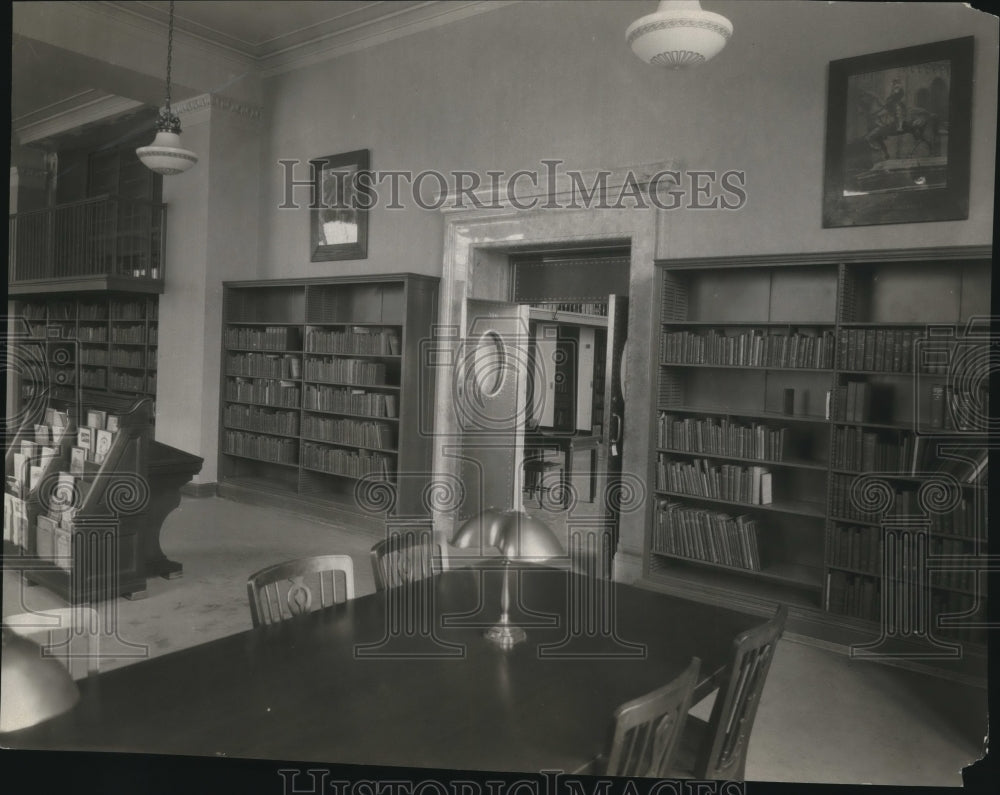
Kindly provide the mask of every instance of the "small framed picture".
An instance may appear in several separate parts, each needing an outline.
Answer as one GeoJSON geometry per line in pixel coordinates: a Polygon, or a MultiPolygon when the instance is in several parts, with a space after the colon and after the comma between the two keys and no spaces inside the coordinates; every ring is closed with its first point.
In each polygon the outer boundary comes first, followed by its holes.
{"type": "Polygon", "coordinates": [[[829,75],[823,215],[824,228],[966,219],[969,213],[970,143],[973,64],[973,37],[966,37],[834,61],[829,64],[829,75]]]}
{"type": "Polygon", "coordinates": [[[370,150],[364,149],[320,158],[310,161],[313,183],[313,203],[310,208],[311,260],[316,261],[367,259],[368,213],[371,201],[370,150]]]}

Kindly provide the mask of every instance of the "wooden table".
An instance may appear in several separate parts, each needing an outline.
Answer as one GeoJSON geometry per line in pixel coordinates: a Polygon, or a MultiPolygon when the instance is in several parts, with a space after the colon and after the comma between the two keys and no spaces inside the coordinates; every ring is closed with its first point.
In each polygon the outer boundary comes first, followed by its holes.
{"type": "MultiPolygon", "coordinates": [[[[551,624],[527,628],[528,641],[506,654],[483,641],[481,626],[491,624],[498,614],[500,571],[463,569],[436,575],[423,590],[408,588],[380,592],[276,626],[252,630],[122,668],[81,681],[81,701],[67,714],[3,738],[4,746],[21,749],[108,750],[501,771],[579,770],[607,747],[613,708],[676,677],[696,654],[703,660],[700,694],[710,692],[729,655],[732,637],[761,619],[627,586],[611,585],[618,612],[617,636],[624,641],[645,644],[643,656],[609,657],[627,648],[608,638],[584,637],[569,650],[606,656],[546,657],[539,652],[542,644],[556,644],[566,637],[568,590],[587,596],[598,581],[554,569],[530,569],[520,573],[520,605],[536,614],[530,621],[551,624]],[[382,650],[394,656],[362,657],[355,646],[378,643],[386,637],[386,614],[422,594],[433,601],[433,622],[439,641],[456,646],[452,656],[419,656],[442,648],[415,635],[394,637],[382,650]]],[[[525,612],[514,611],[514,622],[525,622],[525,612]]]]}
{"type": "MultiPolygon", "coordinates": [[[[588,477],[589,491],[588,501],[593,502],[595,495],[596,474],[598,469],[597,452],[604,439],[601,435],[582,433],[571,433],[536,430],[525,434],[524,444],[525,450],[554,450],[564,456],[563,483],[572,484],[574,454],[578,451],[589,451],[591,463],[588,477]]],[[[569,503],[569,489],[563,489],[564,503],[569,503]]]]}

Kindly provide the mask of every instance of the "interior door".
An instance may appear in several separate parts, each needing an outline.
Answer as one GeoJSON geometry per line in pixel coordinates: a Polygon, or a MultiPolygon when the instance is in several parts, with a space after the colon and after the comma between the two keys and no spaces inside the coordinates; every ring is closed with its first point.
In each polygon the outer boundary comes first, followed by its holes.
{"type": "Polygon", "coordinates": [[[506,510],[520,507],[521,481],[520,463],[522,459],[527,404],[529,355],[529,308],[506,302],[469,299],[466,303],[466,333],[456,370],[456,383],[453,398],[462,435],[459,470],[465,493],[459,517],[462,521],[488,508],[506,510]]]}
{"type": "Polygon", "coordinates": [[[625,382],[624,359],[627,331],[628,303],[625,296],[609,295],[604,391],[604,413],[602,418],[605,437],[603,461],[598,478],[598,499],[602,501],[606,524],[611,535],[610,539],[612,554],[617,545],[618,535],[617,487],[622,471],[622,461],[625,415],[625,382]]]}

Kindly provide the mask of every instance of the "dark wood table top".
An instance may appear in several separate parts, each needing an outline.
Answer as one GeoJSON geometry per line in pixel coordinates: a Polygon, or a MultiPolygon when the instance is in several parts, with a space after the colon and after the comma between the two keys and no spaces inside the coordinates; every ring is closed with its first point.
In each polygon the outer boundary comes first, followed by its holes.
{"type": "Polygon", "coordinates": [[[593,610],[568,609],[568,604],[593,606],[600,602],[600,583],[562,570],[531,568],[520,572],[518,605],[511,618],[526,627],[529,640],[506,653],[485,642],[481,631],[498,617],[501,570],[452,569],[415,588],[390,589],[278,625],[249,631],[117,669],[81,682],[81,701],[69,712],[35,727],[6,735],[3,744],[10,748],[121,751],[502,771],[578,770],[607,748],[614,707],[673,679],[696,654],[703,660],[701,691],[709,691],[729,656],[732,637],[761,619],[623,585],[604,585],[615,602],[615,638],[601,630],[593,610]],[[436,641],[422,631],[433,625],[436,641]]]}

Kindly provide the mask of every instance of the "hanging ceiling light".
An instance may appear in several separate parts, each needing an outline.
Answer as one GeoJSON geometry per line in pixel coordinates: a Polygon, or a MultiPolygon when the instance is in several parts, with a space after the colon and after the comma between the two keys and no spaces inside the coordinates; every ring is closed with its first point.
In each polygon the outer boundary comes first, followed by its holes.
{"type": "Polygon", "coordinates": [[[722,50],[733,31],[732,23],[726,18],[718,14],[703,10],[698,0],[662,0],[656,12],[638,19],[629,26],[626,32],[627,41],[636,55],[649,64],[676,69],[688,67],[708,61],[722,50]]]}
{"type": "Polygon", "coordinates": [[[191,151],[180,147],[180,121],[171,108],[171,70],[174,21],[174,1],[170,1],[169,10],[165,103],[159,112],[156,135],[152,144],[137,149],[136,153],[142,163],[155,172],[165,175],[172,175],[184,172],[197,163],[198,157],[191,151]]]}

